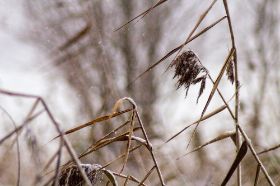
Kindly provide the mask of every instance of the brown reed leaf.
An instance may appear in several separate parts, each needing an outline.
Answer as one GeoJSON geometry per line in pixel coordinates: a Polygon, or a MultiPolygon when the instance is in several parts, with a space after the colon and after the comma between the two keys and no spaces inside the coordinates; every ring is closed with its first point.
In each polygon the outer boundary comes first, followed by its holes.
{"type": "Polygon", "coordinates": [[[205,88],[206,80],[208,72],[207,71],[205,67],[200,63],[199,59],[196,54],[192,51],[189,50],[184,52],[173,61],[171,67],[175,66],[175,73],[173,78],[179,77],[178,78],[177,85],[177,89],[179,89],[183,84],[186,90],[186,98],[190,85],[193,84],[201,83],[199,93],[197,100],[197,102],[202,93],[205,88]],[[203,75],[199,77],[197,76],[202,73],[203,73],[203,75]]]}
{"type": "MultiPolygon", "coordinates": [[[[79,126],[66,131],[65,134],[66,135],[70,134],[79,130],[86,127],[97,124],[97,123],[108,120],[114,117],[121,115],[130,111],[134,109],[127,109],[125,110],[111,114],[102,116],[95,119],[91,121],[84,124],[80,125],[79,126]]],[[[57,136],[51,140],[51,141],[61,136],[62,135],[59,135],[57,136]]]]}
{"type": "Polygon", "coordinates": [[[241,162],[245,155],[246,155],[248,147],[247,148],[247,143],[248,142],[244,141],[241,146],[234,161],[227,174],[221,185],[224,186],[226,185],[229,180],[232,176],[235,170],[241,162]]]}
{"type": "MultiPolygon", "coordinates": [[[[118,136],[110,138],[107,138],[99,141],[87,148],[87,150],[80,155],[79,158],[81,158],[97,150],[114,142],[121,141],[127,141],[129,138],[128,134],[130,133],[128,132],[124,132],[126,133],[121,134],[118,136]]],[[[139,138],[132,136],[131,139],[132,140],[138,141],[139,143],[143,143],[143,141],[139,138]]],[[[136,131],[140,129],[141,128],[137,127],[132,130],[135,131],[136,131]]],[[[146,146],[147,143],[144,143],[146,146]]]]}

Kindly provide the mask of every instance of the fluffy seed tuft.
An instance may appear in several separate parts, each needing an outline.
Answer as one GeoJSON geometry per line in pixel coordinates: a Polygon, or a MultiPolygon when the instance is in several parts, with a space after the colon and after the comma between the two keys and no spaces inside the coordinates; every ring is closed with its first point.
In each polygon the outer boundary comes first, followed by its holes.
{"type": "Polygon", "coordinates": [[[186,92],[186,96],[187,98],[188,91],[191,84],[194,84],[201,83],[200,86],[199,94],[197,100],[198,103],[199,98],[202,94],[205,88],[206,84],[206,80],[208,72],[206,68],[201,64],[199,59],[196,54],[192,51],[185,51],[173,61],[171,67],[175,66],[175,73],[173,79],[177,77],[178,78],[177,85],[177,89],[178,89],[183,85],[185,86],[186,92]]]}

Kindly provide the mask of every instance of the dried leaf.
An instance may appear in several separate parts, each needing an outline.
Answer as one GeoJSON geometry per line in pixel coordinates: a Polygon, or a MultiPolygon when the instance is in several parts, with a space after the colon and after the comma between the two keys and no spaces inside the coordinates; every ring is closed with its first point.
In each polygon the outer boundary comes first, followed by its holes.
{"type": "Polygon", "coordinates": [[[238,166],[246,154],[247,152],[248,146],[247,148],[247,143],[248,142],[244,141],[241,146],[240,150],[239,150],[235,159],[226,176],[221,185],[224,186],[226,185],[229,180],[232,176],[235,170],[238,166]]]}
{"type": "MultiPolygon", "coordinates": [[[[83,157],[103,147],[115,142],[120,141],[125,141],[129,140],[129,135],[128,137],[129,132],[124,132],[126,133],[121,134],[118,136],[110,138],[107,138],[99,141],[87,148],[87,150],[80,155],[79,158],[83,157]]],[[[133,131],[139,130],[141,128],[139,127],[135,128],[134,127],[133,131]]],[[[132,137],[134,138],[131,139],[137,141],[140,139],[132,137]]],[[[139,141],[140,143],[142,142],[140,141],[139,141]]]]}
{"type": "MultiPolygon", "coordinates": [[[[134,109],[128,109],[115,113],[99,117],[91,121],[84,124],[80,125],[79,126],[66,131],[65,134],[66,135],[70,134],[71,133],[75,132],[81,129],[89,126],[94,125],[100,122],[105,121],[117,116],[121,115],[130,111],[134,109]]],[[[53,140],[61,136],[59,135],[52,139],[53,140]]]]}

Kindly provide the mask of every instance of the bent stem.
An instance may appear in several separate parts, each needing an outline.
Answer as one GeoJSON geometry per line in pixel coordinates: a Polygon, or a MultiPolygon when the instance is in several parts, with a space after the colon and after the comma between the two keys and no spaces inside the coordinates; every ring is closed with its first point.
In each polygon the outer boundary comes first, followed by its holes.
{"type": "Polygon", "coordinates": [[[154,165],[156,169],[162,186],[166,186],[165,185],[161,171],[158,165],[157,161],[153,152],[153,148],[151,143],[150,142],[145,129],[142,121],[139,115],[137,108],[137,106],[133,99],[128,97],[126,97],[121,99],[126,100],[133,106],[135,114],[136,114],[136,117],[138,121],[143,134],[145,139],[147,143],[147,145],[146,145],[150,153],[154,163],[154,165]]]}

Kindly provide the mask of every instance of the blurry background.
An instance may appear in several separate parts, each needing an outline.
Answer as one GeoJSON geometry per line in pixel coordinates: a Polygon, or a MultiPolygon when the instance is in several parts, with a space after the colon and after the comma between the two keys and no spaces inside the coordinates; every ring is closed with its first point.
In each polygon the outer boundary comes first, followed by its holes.
{"type": "MultiPolygon", "coordinates": [[[[184,89],[176,90],[176,79],[173,79],[173,70],[164,71],[175,56],[171,57],[130,85],[134,78],[172,49],[183,43],[202,12],[209,6],[209,2],[195,1],[168,1],[154,10],[144,18],[116,32],[114,30],[144,10],[153,5],[156,1],[140,0],[90,0],[52,1],[7,0],[0,2],[0,52],[0,88],[43,96],[62,128],[66,130],[100,116],[111,112],[115,102],[124,96],[132,97],[138,105],[143,122],[154,145],[159,146],[167,139],[186,125],[198,119],[211,89],[211,82],[207,83],[205,92],[197,105],[195,100],[200,86],[192,86],[186,99],[184,89]]],[[[246,2],[238,0],[229,2],[237,45],[240,80],[241,84],[240,95],[240,122],[244,127],[258,150],[279,144],[280,98],[280,76],[279,72],[280,26],[279,22],[280,2],[276,1],[260,0],[246,2]]],[[[230,140],[214,144],[177,161],[175,159],[186,152],[186,145],[192,130],[188,130],[172,141],[155,151],[168,185],[182,185],[187,182],[193,185],[216,185],[220,183],[221,175],[225,175],[235,156],[234,144],[230,140]]],[[[204,35],[185,47],[194,51],[213,77],[217,76],[231,45],[227,24],[225,20],[204,35]]],[[[48,141],[56,135],[45,116],[40,116],[22,138],[21,151],[25,152],[25,148],[29,148],[25,141],[31,138],[37,141],[38,148],[42,148],[47,152],[35,155],[43,159],[54,150],[48,141]]],[[[234,126],[229,114],[225,111],[201,125],[191,147],[198,146],[224,131],[233,130],[234,126]]],[[[69,136],[76,151],[80,152],[111,129],[110,123],[87,128],[69,136]]],[[[15,146],[12,150],[8,144],[1,146],[0,167],[0,185],[13,185],[16,166],[15,157],[15,146]]],[[[0,105],[14,118],[16,125],[21,123],[31,104],[29,100],[8,97],[0,95],[0,105]]],[[[275,150],[261,157],[276,183],[280,183],[279,151],[275,150]]],[[[108,147],[93,158],[81,160],[86,163],[106,162],[120,152],[116,147],[108,147]]],[[[218,0],[199,30],[225,15],[222,2],[218,0]]],[[[248,154],[243,171],[244,182],[249,185],[253,180],[247,175],[254,175],[256,164],[248,154]]],[[[9,131],[13,130],[13,126],[6,113],[1,108],[1,137],[9,131]]],[[[235,88],[224,77],[219,87],[228,100],[233,94],[235,88]]],[[[25,186],[29,179],[24,179],[24,175],[35,174],[26,171],[37,167],[23,160],[21,184],[25,186]]],[[[208,110],[212,110],[223,104],[216,94],[208,110]]],[[[139,172],[139,163],[136,159],[131,169],[139,172]]],[[[260,182],[266,183],[262,175],[260,182]]],[[[27,153],[26,158],[33,156],[27,153]]],[[[232,179],[231,184],[236,182],[232,179]]]]}

